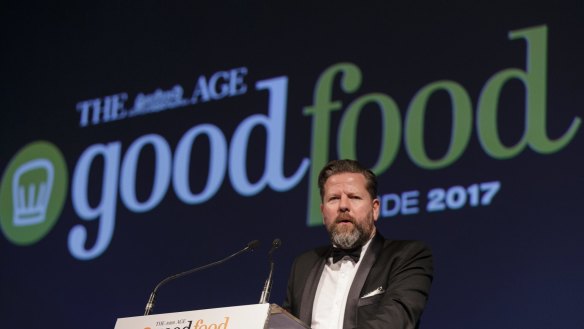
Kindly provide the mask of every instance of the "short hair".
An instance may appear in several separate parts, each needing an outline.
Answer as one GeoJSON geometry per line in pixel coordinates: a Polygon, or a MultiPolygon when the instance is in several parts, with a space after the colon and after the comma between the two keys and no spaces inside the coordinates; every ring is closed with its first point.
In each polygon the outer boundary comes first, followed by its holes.
{"type": "Polygon", "coordinates": [[[345,173],[358,173],[363,175],[366,180],[366,188],[372,199],[377,199],[377,179],[375,174],[356,160],[344,159],[342,160],[331,160],[320,172],[318,179],[318,185],[322,202],[324,199],[324,186],[327,180],[333,175],[345,173]]]}

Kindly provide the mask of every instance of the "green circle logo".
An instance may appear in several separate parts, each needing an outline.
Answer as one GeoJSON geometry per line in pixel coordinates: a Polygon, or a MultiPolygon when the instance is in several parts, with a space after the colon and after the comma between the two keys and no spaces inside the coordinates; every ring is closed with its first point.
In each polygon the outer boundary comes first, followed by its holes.
{"type": "Polygon", "coordinates": [[[68,179],[68,174],[64,158],[59,149],[51,143],[44,141],[38,141],[29,144],[22,148],[12,159],[3,175],[0,186],[0,226],[7,239],[18,245],[30,245],[39,241],[49,232],[56,223],[61,213],[67,193],[68,179]]]}

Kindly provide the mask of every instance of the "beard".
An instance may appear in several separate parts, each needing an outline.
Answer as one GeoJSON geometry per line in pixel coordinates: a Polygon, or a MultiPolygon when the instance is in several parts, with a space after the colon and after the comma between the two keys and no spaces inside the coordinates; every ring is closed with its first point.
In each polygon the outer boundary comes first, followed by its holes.
{"type": "Polygon", "coordinates": [[[371,237],[374,228],[372,214],[367,215],[367,220],[359,221],[349,216],[343,216],[341,213],[341,216],[337,217],[333,223],[328,228],[331,243],[343,249],[350,249],[364,245],[371,237]],[[344,222],[351,222],[352,225],[343,224],[341,225],[338,224],[344,222]]]}

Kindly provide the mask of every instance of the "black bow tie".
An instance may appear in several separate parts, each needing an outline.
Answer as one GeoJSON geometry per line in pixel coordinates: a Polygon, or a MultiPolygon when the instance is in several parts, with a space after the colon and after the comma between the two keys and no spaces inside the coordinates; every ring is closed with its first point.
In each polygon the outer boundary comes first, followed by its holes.
{"type": "Polygon", "coordinates": [[[354,260],[355,263],[359,261],[361,252],[361,246],[350,249],[343,249],[335,247],[332,248],[331,254],[333,262],[334,263],[335,263],[347,256],[354,260]]]}

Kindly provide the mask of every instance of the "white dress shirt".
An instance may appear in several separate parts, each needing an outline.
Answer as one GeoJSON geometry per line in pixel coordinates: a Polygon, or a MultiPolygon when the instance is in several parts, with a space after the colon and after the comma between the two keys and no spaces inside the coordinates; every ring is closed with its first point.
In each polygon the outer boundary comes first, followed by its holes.
{"type": "Polygon", "coordinates": [[[346,256],[341,260],[336,263],[332,264],[332,256],[327,260],[318,285],[313,306],[311,329],[342,329],[346,303],[350,288],[356,273],[362,261],[364,255],[371,241],[371,238],[362,248],[359,260],[356,264],[351,258],[346,256]]]}

